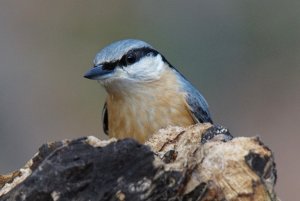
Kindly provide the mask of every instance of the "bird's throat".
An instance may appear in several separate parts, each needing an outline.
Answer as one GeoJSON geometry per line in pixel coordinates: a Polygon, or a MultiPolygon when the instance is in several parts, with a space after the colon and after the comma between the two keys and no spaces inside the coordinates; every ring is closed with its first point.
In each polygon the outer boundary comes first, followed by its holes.
{"type": "Polygon", "coordinates": [[[119,138],[131,137],[143,143],[152,134],[161,128],[164,128],[170,125],[177,126],[187,126],[195,123],[186,103],[184,95],[181,91],[180,86],[174,74],[174,73],[166,71],[160,80],[146,83],[139,83],[136,87],[130,86],[123,86],[122,93],[115,90],[108,90],[107,104],[109,123],[109,136],[119,138]]]}

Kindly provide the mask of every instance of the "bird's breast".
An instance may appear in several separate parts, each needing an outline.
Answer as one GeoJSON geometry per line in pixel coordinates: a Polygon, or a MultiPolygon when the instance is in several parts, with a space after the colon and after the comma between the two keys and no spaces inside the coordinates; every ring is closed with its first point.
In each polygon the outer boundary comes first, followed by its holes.
{"type": "Polygon", "coordinates": [[[170,73],[166,72],[166,74],[156,81],[148,83],[140,83],[131,90],[121,93],[124,95],[109,93],[107,100],[109,136],[111,137],[122,138],[130,137],[142,142],[143,142],[152,134],[158,130],[166,127],[170,125],[177,126],[187,126],[195,123],[186,103],[185,96],[177,82],[175,75],[174,76],[170,73]]]}

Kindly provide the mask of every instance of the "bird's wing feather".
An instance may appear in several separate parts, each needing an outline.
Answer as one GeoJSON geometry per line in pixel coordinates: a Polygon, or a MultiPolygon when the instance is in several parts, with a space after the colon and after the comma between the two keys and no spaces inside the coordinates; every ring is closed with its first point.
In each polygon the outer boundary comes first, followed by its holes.
{"type": "Polygon", "coordinates": [[[178,78],[181,83],[183,92],[186,94],[186,101],[191,112],[193,116],[196,121],[201,123],[208,122],[213,123],[208,109],[208,105],[205,99],[199,91],[188,81],[186,79],[181,73],[174,68],[175,71],[178,78]]]}
{"type": "Polygon", "coordinates": [[[103,130],[106,135],[109,135],[108,126],[108,115],[107,108],[107,104],[106,101],[103,107],[102,114],[102,120],[103,130]]]}

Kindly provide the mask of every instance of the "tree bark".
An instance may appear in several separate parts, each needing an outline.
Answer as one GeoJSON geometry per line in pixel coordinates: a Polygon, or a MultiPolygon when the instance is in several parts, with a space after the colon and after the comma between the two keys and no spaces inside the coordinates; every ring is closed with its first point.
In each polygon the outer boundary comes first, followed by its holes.
{"type": "Polygon", "coordinates": [[[0,201],[13,200],[100,200],[114,201],[157,200],[199,201],[218,200],[222,201],[229,200],[279,200],[274,191],[274,186],[276,182],[276,171],[274,159],[271,150],[261,142],[258,137],[247,138],[243,137],[233,138],[227,129],[220,126],[213,126],[209,124],[199,124],[187,128],[171,127],[161,130],[154,134],[145,144],[141,144],[131,139],[118,140],[114,139],[103,141],[91,136],[73,140],[66,140],[43,145],[35,156],[21,169],[9,175],[0,176],[0,201]]]}

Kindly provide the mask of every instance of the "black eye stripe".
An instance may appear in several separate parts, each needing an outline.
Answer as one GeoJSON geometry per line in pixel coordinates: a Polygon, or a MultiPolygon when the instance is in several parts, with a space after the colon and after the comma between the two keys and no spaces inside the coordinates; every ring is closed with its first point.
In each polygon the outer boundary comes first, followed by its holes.
{"type": "Polygon", "coordinates": [[[148,55],[149,54],[153,54],[151,55],[155,56],[159,53],[157,51],[150,48],[138,48],[140,49],[135,49],[130,51],[125,55],[123,56],[121,60],[124,65],[125,63],[124,67],[125,66],[127,65],[126,61],[126,57],[129,55],[134,55],[135,57],[135,62],[137,62],[142,58],[148,55]]]}
{"type": "Polygon", "coordinates": [[[102,68],[105,70],[114,70],[118,64],[118,62],[116,61],[114,62],[105,63],[101,64],[104,66],[102,68]]]}
{"type": "Polygon", "coordinates": [[[142,58],[147,55],[151,54],[154,56],[155,56],[160,53],[155,50],[148,47],[143,47],[145,48],[140,48],[131,50],[124,55],[120,60],[113,61],[111,62],[107,62],[102,64],[104,70],[114,70],[117,66],[121,66],[125,67],[128,65],[126,61],[126,56],[129,54],[133,54],[135,57],[135,62],[137,62],[142,58]]]}

